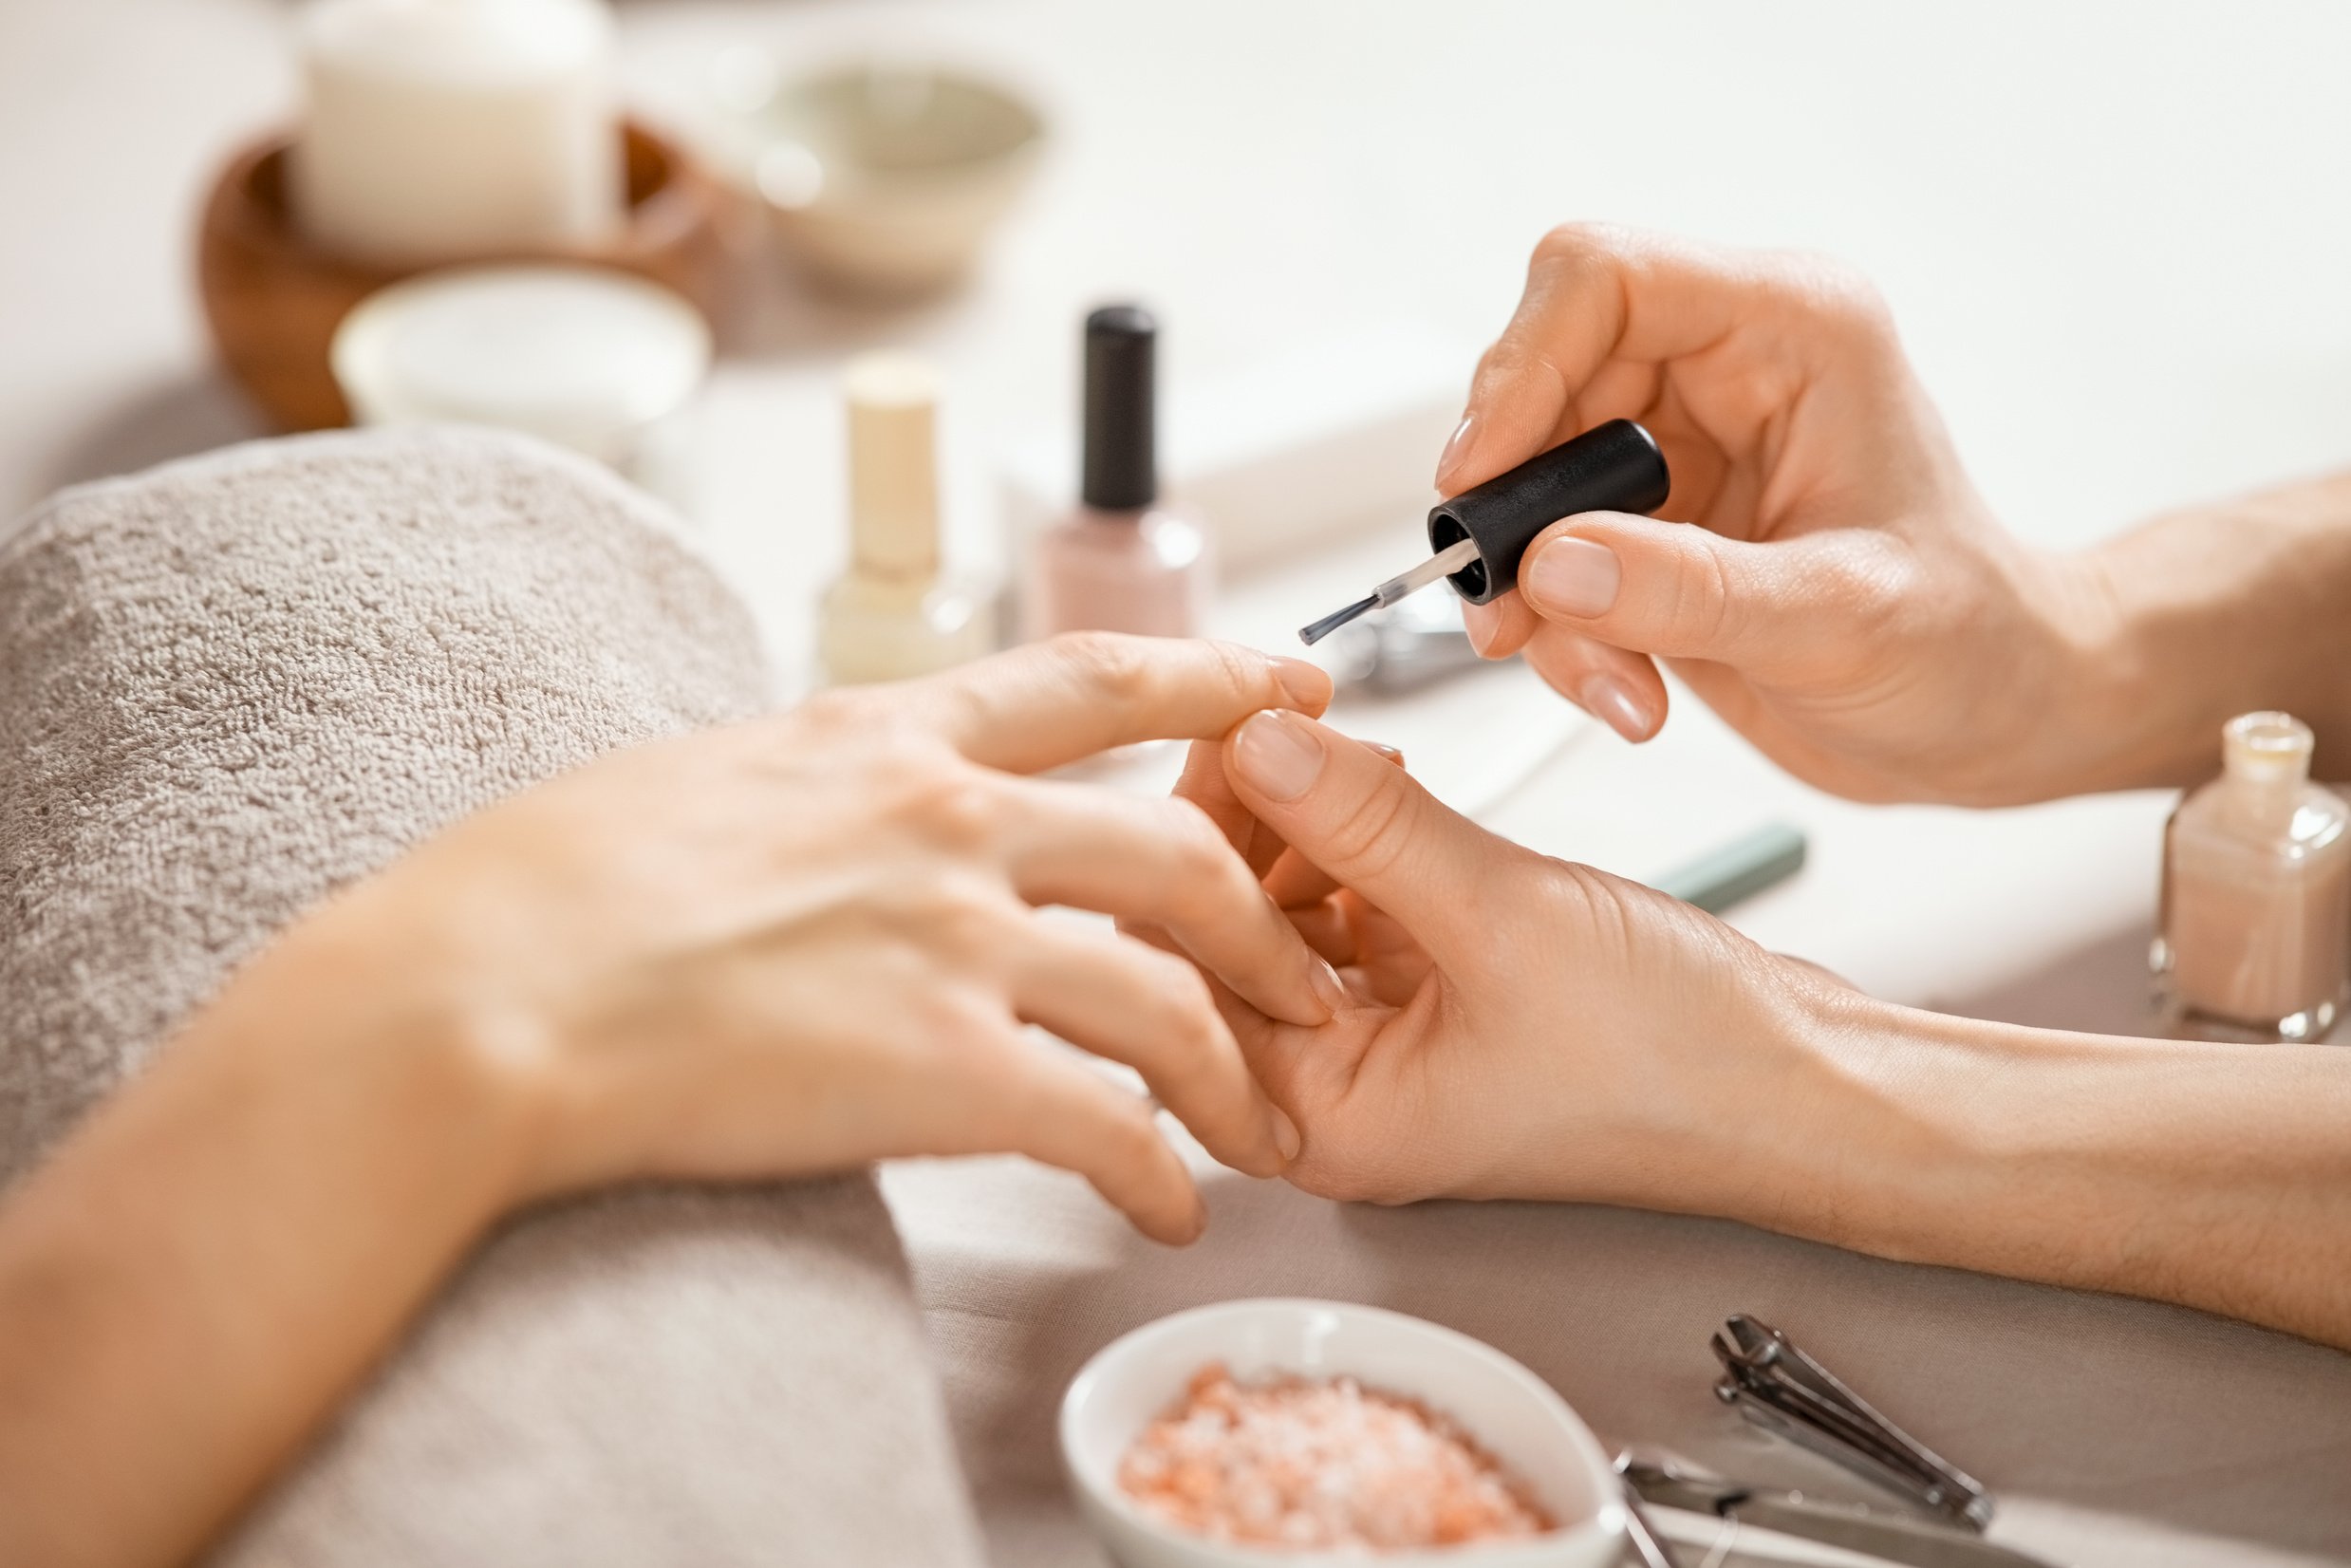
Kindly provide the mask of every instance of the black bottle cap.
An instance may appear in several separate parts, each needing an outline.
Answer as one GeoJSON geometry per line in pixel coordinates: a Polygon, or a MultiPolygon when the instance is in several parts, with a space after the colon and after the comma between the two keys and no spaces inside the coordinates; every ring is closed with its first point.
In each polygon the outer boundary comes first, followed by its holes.
{"type": "Polygon", "coordinates": [[[1085,321],[1084,413],[1081,498],[1085,505],[1104,511],[1130,511],[1148,507],[1156,498],[1154,380],[1156,321],[1148,311],[1135,305],[1117,305],[1095,309],[1085,321]]]}
{"type": "Polygon", "coordinates": [[[1665,503],[1670,487],[1670,472],[1657,443],[1640,424],[1621,419],[1605,422],[1430,510],[1427,530],[1432,552],[1440,552],[1466,538],[1477,542],[1479,559],[1447,578],[1466,602],[1483,605],[1513,588],[1524,551],[1544,529],[1563,517],[1598,510],[1649,514],[1665,503]]]}

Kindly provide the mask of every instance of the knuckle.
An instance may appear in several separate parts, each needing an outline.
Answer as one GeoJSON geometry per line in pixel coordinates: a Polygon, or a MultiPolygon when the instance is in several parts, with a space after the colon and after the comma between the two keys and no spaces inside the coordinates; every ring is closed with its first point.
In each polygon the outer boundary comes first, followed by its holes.
{"type": "Polygon", "coordinates": [[[1577,267],[1630,250],[1631,233],[1619,225],[1577,220],[1557,224],[1540,236],[1535,248],[1531,265],[1537,268],[1577,267]]]}
{"type": "Polygon", "coordinates": [[[1200,1061],[1197,1045],[1215,1036],[1217,1015],[1204,980],[1189,962],[1170,955],[1151,954],[1150,1005],[1171,1035],[1185,1040],[1185,1060],[1200,1061]]]}
{"type": "Polygon", "coordinates": [[[801,721],[826,734],[855,731],[868,722],[872,705],[865,694],[833,688],[812,695],[800,703],[795,711],[801,721]]]}
{"type": "Polygon", "coordinates": [[[1148,694],[1154,672],[1146,639],[1105,631],[1085,630],[1060,634],[1047,644],[1052,656],[1070,671],[1081,686],[1113,702],[1134,702],[1148,694]]]}
{"type": "Polygon", "coordinates": [[[1131,1169],[1146,1167],[1156,1163],[1162,1141],[1158,1132],[1154,1111],[1146,1101],[1122,1092],[1106,1109],[1103,1129],[1103,1143],[1114,1165],[1131,1169]]]}
{"type": "Polygon", "coordinates": [[[900,892],[891,906],[903,937],[931,960],[961,969],[987,968],[1005,943],[1009,916],[1015,911],[1009,896],[974,879],[939,877],[900,892]]]}
{"type": "Polygon", "coordinates": [[[898,775],[888,796],[888,815],[901,831],[916,840],[961,856],[983,851],[1000,837],[1006,813],[1001,786],[986,771],[931,755],[905,756],[889,771],[898,775]]]}
{"type": "Polygon", "coordinates": [[[971,986],[950,985],[924,988],[914,1003],[920,1026],[929,1039],[952,1045],[961,1062],[985,1069],[1019,1047],[1017,1036],[1008,1027],[1004,1009],[997,999],[971,986]]]}
{"type": "Polygon", "coordinates": [[[1224,688],[1243,700],[1278,700],[1278,685],[1266,658],[1256,650],[1224,641],[1209,641],[1203,644],[1224,688]]]}
{"type": "Polygon", "coordinates": [[[1710,649],[1723,647],[1737,632],[1744,613],[1722,558],[1713,549],[1701,547],[1686,551],[1681,569],[1669,574],[1668,621],[1687,647],[1710,649]]]}
{"type": "Polygon", "coordinates": [[[1890,339],[1893,335],[1892,311],[1881,291],[1864,271],[1840,258],[1807,252],[1783,255],[1780,271],[1782,286],[1794,299],[1827,325],[1863,340],[1890,339]]]}
{"type": "Polygon", "coordinates": [[[1188,799],[1170,798],[1160,807],[1164,826],[1162,831],[1179,880],[1171,891],[1182,895],[1199,887],[1215,888],[1221,884],[1230,887],[1232,873],[1243,868],[1222,832],[1202,808],[1188,799]]]}
{"type": "Polygon", "coordinates": [[[1338,815],[1325,840],[1326,851],[1334,862],[1358,878],[1377,879],[1392,868],[1404,853],[1412,837],[1419,798],[1398,778],[1382,778],[1338,815]]]}
{"type": "Polygon", "coordinates": [[[1847,636],[1874,648],[1891,638],[1899,627],[1911,604],[1933,596],[1920,594],[1916,564],[1890,549],[1863,548],[1840,551],[1822,567],[1819,593],[1841,608],[1848,625],[1847,636]]]}

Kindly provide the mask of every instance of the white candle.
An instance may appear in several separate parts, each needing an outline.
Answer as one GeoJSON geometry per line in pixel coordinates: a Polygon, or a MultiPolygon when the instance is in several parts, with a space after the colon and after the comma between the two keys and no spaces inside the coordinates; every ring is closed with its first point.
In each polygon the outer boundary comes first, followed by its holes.
{"type": "Polygon", "coordinates": [[[324,248],[381,263],[410,264],[594,244],[607,238],[619,222],[625,194],[610,70],[612,26],[602,0],[316,0],[304,20],[302,39],[309,107],[291,158],[291,199],[303,230],[324,248]]]}

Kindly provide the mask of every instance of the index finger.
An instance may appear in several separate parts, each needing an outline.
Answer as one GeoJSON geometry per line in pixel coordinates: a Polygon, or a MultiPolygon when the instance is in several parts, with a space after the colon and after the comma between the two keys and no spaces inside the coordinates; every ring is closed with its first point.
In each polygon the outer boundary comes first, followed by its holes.
{"type": "Polygon", "coordinates": [[[1255,710],[1277,708],[1319,715],[1333,689],[1329,676],[1310,663],[1227,643],[1077,631],[1004,653],[909,684],[917,710],[965,756],[980,764],[1016,773],[1038,773],[1141,740],[1219,738],[1255,710]]]}
{"type": "MultiPolygon", "coordinates": [[[[1676,412],[1726,448],[1751,439],[1816,371],[1826,340],[1814,320],[1806,329],[1782,330],[1843,293],[1830,269],[1800,257],[1712,248],[1612,226],[1570,225],[1552,231],[1538,247],[1514,317],[1480,363],[1468,400],[1465,439],[1439,481],[1449,494],[1481,483],[1557,442],[1564,435],[1611,418],[1650,416],[1675,392],[1676,412]],[[1710,353],[1738,336],[1766,333],[1769,350],[1745,360],[1716,383],[1669,383],[1660,367],[1710,353]]],[[[1699,471],[1685,455],[1666,454],[1677,477],[1699,471]]]]}

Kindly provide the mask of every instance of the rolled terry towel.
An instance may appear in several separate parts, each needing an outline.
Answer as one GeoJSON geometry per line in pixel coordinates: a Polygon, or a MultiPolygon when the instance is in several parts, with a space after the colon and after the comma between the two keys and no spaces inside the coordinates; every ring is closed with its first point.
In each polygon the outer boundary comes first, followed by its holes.
{"type": "MultiPolygon", "coordinates": [[[[449,430],[323,436],[255,444],[65,493],[0,539],[0,1173],[13,1180],[300,911],[466,812],[612,748],[756,712],[767,694],[751,620],[655,505],[596,467],[520,439],[449,430]]],[[[645,1188],[536,1211],[505,1227],[449,1286],[365,1391],[215,1554],[224,1564],[966,1563],[979,1559],[903,1258],[869,1178],[739,1190],[645,1188]]]]}

